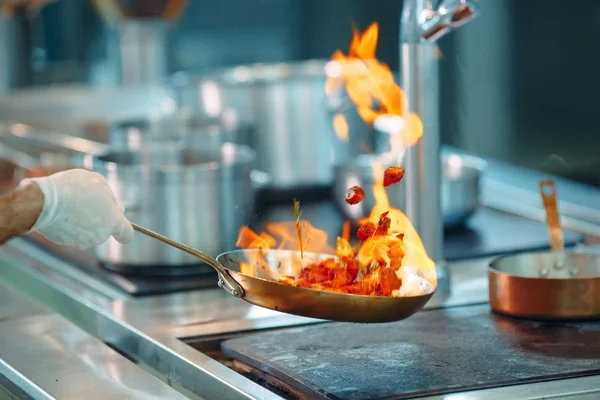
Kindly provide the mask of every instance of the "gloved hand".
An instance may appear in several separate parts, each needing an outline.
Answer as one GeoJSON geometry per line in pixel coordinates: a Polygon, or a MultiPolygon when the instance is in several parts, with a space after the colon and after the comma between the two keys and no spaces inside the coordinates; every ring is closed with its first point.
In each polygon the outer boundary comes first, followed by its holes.
{"type": "Polygon", "coordinates": [[[116,198],[105,179],[100,174],[80,169],[73,169],[53,174],[46,177],[26,179],[20,183],[34,182],[38,184],[44,196],[44,202],[42,211],[36,222],[29,232],[37,231],[54,243],[68,245],[82,249],[86,249],[102,243],[112,236],[121,243],[129,243],[133,238],[133,228],[124,214],[124,208],[116,198]]]}

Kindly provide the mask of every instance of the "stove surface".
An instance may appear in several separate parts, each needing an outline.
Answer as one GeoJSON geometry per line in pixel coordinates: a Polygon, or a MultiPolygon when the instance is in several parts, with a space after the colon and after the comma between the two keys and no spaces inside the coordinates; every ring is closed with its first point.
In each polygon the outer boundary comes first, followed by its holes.
{"type": "Polygon", "coordinates": [[[425,395],[438,394],[577,376],[600,374],[600,323],[554,323],[517,320],[492,314],[487,304],[421,312],[406,320],[389,324],[353,324],[335,323],[261,333],[228,340],[222,343],[222,350],[227,355],[278,379],[312,397],[324,399],[364,400],[412,398],[425,395]]]}

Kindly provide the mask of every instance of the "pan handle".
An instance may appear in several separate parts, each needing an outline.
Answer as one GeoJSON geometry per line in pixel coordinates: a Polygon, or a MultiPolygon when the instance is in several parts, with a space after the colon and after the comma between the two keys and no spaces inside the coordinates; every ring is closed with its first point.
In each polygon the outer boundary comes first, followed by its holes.
{"type": "Polygon", "coordinates": [[[543,203],[546,213],[546,218],[550,235],[552,251],[558,253],[564,251],[564,238],[557,206],[556,191],[555,181],[551,180],[545,180],[540,182],[540,193],[542,197],[543,203]]]}
{"type": "Polygon", "coordinates": [[[66,160],[52,160],[54,165],[48,166],[44,159],[43,155],[35,156],[17,149],[0,141],[0,159],[10,162],[17,168],[13,173],[13,182],[17,183],[25,177],[21,175],[21,171],[29,171],[33,172],[37,169],[41,170],[44,175],[50,174],[71,168],[71,163],[66,162],[66,160]],[[14,172],[20,171],[18,175],[14,172]]]}
{"type": "Polygon", "coordinates": [[[37,157],[31,155],[12,148],[0,142],[0,158],[12,163],[18,167],[26,170],[30,170],[36,167],[40,166],[40,162],[37,157]]]}
{"type": "Polygon", "coordinates": [[[50,151],[54,150],[75,155],[85,156],[90,155],[102,155],[109,151],[110,146],[106,144],[75,136],[56,132],[49,130],[35,128],[27,125],[15,123],[8,125],[0,125],[0,129],[4,135],[11,139],[33,147],[40,147],[50,151]]]}
{"type": "Polygon", "coordinates": [[[175,247],[189,254],[198,258],[215,269],[219,276],[219,286],[236,298],[243,298],[245,294],[244,289],[231,276],[228,272],[217,260],[205,253],[170,239],[157,233],[137,225],[138,224],[131,223],[132,227],[137,231],[171,246],[175,247]]]}

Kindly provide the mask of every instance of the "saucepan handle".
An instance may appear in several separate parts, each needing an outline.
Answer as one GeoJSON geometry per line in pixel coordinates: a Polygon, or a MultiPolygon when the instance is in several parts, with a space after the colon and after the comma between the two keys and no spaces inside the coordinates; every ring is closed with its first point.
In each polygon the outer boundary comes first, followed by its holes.
{"type": "Polygon", "coordinates": [[[554,180],[542,180],[539,185],[544,207],[546,212],[546,218],[551,241],[551,250],[558,253],[564,251],[564,238],[559,216],[557,204],[556,186],[554,180]]]}
{"type": "Polygon", "coordinates": [[[198,258],[215,269],[219,276],[219,286],[236,298],[243,298],[245,294],[244,290],[239,284],[217,260],[207,254],[161,235],[157,233],[142,227],[136,224],[132,223],[133,228],[137,231],[159,241],[179,249],[189,254],[198,258]]]}
{"type": "MultiPolygon", "coordinates": [[[[17,171],[21,170],[34,172],[37,170],[41,170],[44,175],[67,169],[72,168],[72,162],[63,162],[64,160],[59,163],[52,159],[53,166],[52,164],[50,167],[43,156],[35,156],[26,152],[16,149],[12,146],[0,142],[0,159],[10,162],[17,167],[17,171]]],[[[15,183],[20,181],[24,177],[20,174],[15,176],[15,171],[13,171],[13,180],[15,183]]]]}
{"type": "Polygon", "coordinates": [[[0,144],[0,158],[1,158],[12,163],[18,167],[27,170],[31,170],[35,168],[40,166],[40,162],[39,158],[21,151],[12,148],[4,144],[0,144]]]}
{"type": "Polygon", "coordinates": [[[2,127],[3,132],[8,139],[31,146],[41,148],[50,152],[54,151],[71,154],[86,155],[102,155],[109,151],[110,146],[106,144],[100,143],[87,139],[56,132],[34,128],[23,124],[12,124],[3,126],[2,127]]]}
{"type": "Polygon", "coordinates": [[[16,149],[22,147],[33,150],[37,153],[50,154],[64,157],[67,161],[57,169],[80,168],[88,168],[86,160],[89,156],[104,154],[108,149],[108,145],[69,135],[38,129],[21,124],[0,124],[0,132],[2,136],[2,157],[24,169],[30,169],[35,167],[44,166],[43,157],[32,155],[16,149]]]}

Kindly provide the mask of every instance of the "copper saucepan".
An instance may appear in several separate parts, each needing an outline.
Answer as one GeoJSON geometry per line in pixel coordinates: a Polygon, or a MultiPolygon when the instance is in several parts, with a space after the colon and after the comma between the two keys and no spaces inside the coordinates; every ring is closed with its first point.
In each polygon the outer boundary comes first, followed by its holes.
{"type": "MultiPolygon", "coordinates": [[[[312,318],[346,322],[369,323],[378,323],[398,321],[409,317],[424,307],[436,291],[424,295],[409,297],[396,297],[370,296],[336,293],[286,285],[265,278],[269,273],[264,270],[255,277],[240,273],[240,263],[249,260],[249,256],[262,250],[237,250],[221,254],[216,259],[204,253],[132,223],[135,230],[197,257],[215,269],[219,276],[219,286],[235,297],[258,306],[286,313],[312,318]]],[[[286,261],[299,257],[299,252],[284,250],[270,250],[264,258],[272,269],[278,273],[287,265],[286,261]]],[[[304,253],[304,257],[308,257],[315,261],[331,257],[331,255],[310,253],[304,253]]]]}
{"type": "Polygon", "coordinates": [[[592,319],[600,317],[600,255],[565,251],[559,215],[557,210],[555,185],[553,181],[542,181],[539,186],[545,208],[551,241],[551,251],[519,254],[501,257],[493,261],[488,269],[489,285],[489,301],[492,309],[497,312],[517,317],[540,319],[574,320],[579,319],[592,319]]]}

